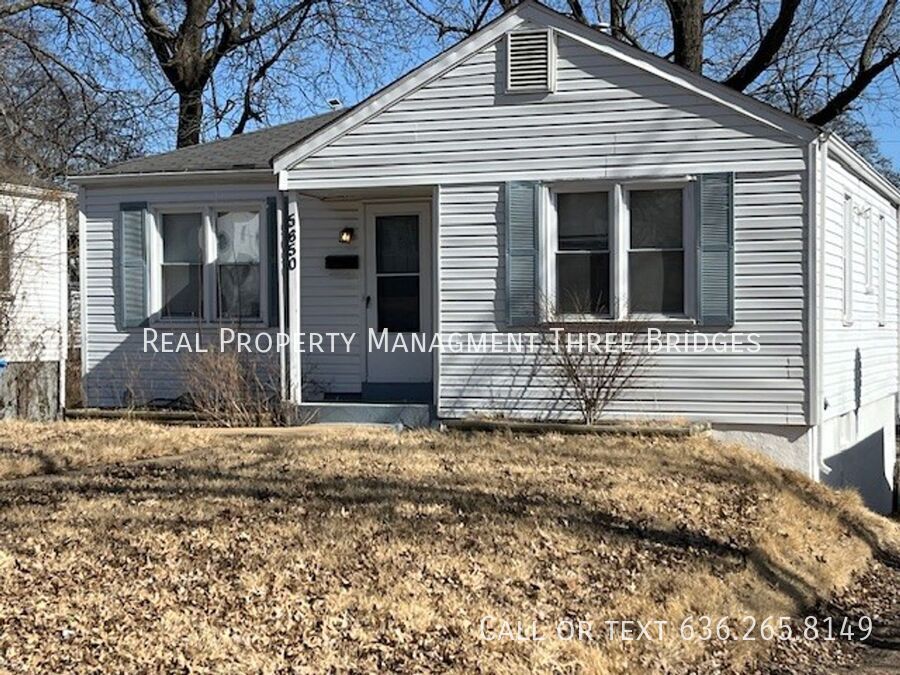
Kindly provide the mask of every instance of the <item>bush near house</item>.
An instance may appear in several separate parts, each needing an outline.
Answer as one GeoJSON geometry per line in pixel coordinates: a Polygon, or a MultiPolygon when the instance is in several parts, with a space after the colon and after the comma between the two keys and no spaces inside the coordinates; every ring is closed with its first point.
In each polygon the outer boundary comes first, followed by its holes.
{"type": "MultiPolygon", "coordinates": [[[[341,428],[255,436],[94,424],[5,426],[0,443],[34,447],[68,466],[89,465],[83,472],[0,481],[0,670],[16,672],[120,671],[215,672],[583,672],[604,673],[729,671],[765,666],[776,647],[765,640],[681,640],[677,628],[689,616],[731,617],[726,625],[737,634],[739,617],[800,616],[868,569],[876,552],[897,550],[898,526],[866,511],[854,495],[833,492],[752,453],[699,437],[685,439],[441,434],[341,428]],[[560,620],[604,621],[612,619],[665,620],[676,626],[660,641],[605,640],[596,628],[594,641],[557,639],[554,628],[560,620]],[[498,635],[501,621],[537,627],[545,640],[484,640],[498,635]],[[176,458],[130,463],[115,460],[182,451],[187,446],[197,450],[176,458]]],[[[815,660],[837,663],[839,643],[821,643],[815,660]]]]}

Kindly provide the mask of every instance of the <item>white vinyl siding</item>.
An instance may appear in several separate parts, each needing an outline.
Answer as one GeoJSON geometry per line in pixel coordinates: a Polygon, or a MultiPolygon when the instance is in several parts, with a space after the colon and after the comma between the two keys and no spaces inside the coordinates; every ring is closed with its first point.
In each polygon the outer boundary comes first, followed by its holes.
{"type": "Polygon", "coordinates": [[[354,201],[322,201],[317,199],[301,197],[299,202],[300,222],[301,328],[302,332],[341,332],[357,335],[348,353],[342,340],[338,339],[336,353],[308,351],[302,355],[303,376],[308,388],[304,395],[308,398],[315,398],[323,393],[360,393],[362,385],[366,334],[365,324],[364,279],[365,232],[362,221],[362,203],[354,201]],[[325,258],[329,255],[360,255],[360,269],[325,269],[325,258]],[[353,241],[350,245],[339,243],[340,230],[352,226],[356,232],[353,241]]]}
{"type": "Polygon", "coordinates": [[[822,366],[823,420],[855,410],[858,383],[863,406],[896,393],[898,361],[897,289],[898,285],[898,252],[896,207],[831,155],[827,160],[825,191],[821,198],[825,200],[825,220],[822,233],[824,279],[822,317],[822,366]],[[875,261],[879,268],[873,293],[866,293],[867,215],[878,233],[875,261]],[[854,217],[847,219],[848,207],[852,207],[854,217]],[[848,321],[848,306],[852,311],[852,322],[848,321]]]}
{"type": "Polygon", "coordinates": [[[15,186],[7,187],[0,183],[0,213],[8,215],[12,249],[8,295],[11,299],[11,309],[7,318],[9,325],[4,352],[0,356],[8,361],[64,361],[66,357],[64,348],[68,322],[67,215],[66,204],[59,194],[15,186]]]}
{"type": "MultiPolygon", "coordinates": [[[[675,416],[738,424],[803,424],[807,420],[805,303],[805,143],[559,33],[556,92],[537,96],[509,96],[504,90],[502,38],[306,158],[283,175],[288,188],[325,190],[440,185],[441,199],[438,209],[439,324],[443,334],[507,331],[504,185],[513,181],[538,181],[551,186],[581,179],[609,184],[685,179],[703,173],[737,172],[735,191],[735,321],[730,333],[759,333],[760,353],[661,354],[609,413],[613,415],[675,416]]],[[[491,412],[528,417],[574,414],[567,402],[558,403],[552,380],[527,356],[444,352],[439,357],[438,414],[449,418],[491,412]]],[[[671,330],[693,332],[689,323],[671,330]]],[[[302,294],[321,292],[307,284],[302,294]]],[[[685,253],[696,244],[685,238],[685,253]]]]}
{"type": "MultiPolygon", "coordinates": [[[[85,334],[82,338],[84,351],[85,389],[88,405],[109,406],[122,405],[125,389],[130,389],[138,401],[156,398],[174,398],[186,392],[181,359],[190,357],[190,353],[143,353],[143,328],[120,330],[116,327],[114,281],[114,225],[118,222],[120,202],[146,202],[149,210],[190,210],[200,205],[204,208],[215,208],[220,205],[226,210],[235,204],[250,203],[263,206],[267,197],[276,195],[274,177],[256,183],[222,184],[198,184],[186,178],[183,184],[153,184],[147,181],[141,186],[106,187],[86,187],[83,192],[83,201],[80,205],[85,221],[85,237],[81,244],[85,249],[84,290],[83,305],[85,334]]],[[[176,342],[183,334],[193,343],[199,330],[195,324],[178,328],[155,326],[159,330],[173,330],[176,342]]],[[[274,352],[260,357],[267,373],[273,370],[277,378],[278,355],[274,352]]],[[[217,323],[199,331],[200,341],[218,340],[217,323]]],[[[260,329],[240,328],[252,333],[260,329]]]]}
{"type": "MultiPolygon", "coordinates": [[[[799,173],[738,173],[735,186],[735,322],[729,333],[758,333],[761,350],[757,353],[659,354],[637,378],[636,385],[611,407],[609,415],[657,417],[675,416],[738,424],[802,424],[805,418],[805,337],[803,181],[799,173]]],[[[502,247],[503,185],[497,183],[442,187],[440,211],[441,332],[505,332],[502,247]]],[[[570,405],[558,401],[557,390],[548,374],[526,355],[445,353],[441,355],[439,415],[450,417],[496,412],[524,417],[575,416],[570,405]]]]}
{"type": "Polygon", "coordinates": [[[556,91],[540,97],[507,95],[498,89],[498,51],[504,48],[505,40],[496,42],[304,160],[287,174],[288,187],[300,189],[315,187],[326,189],[356,186],[451,184],[540,179],[544,180],[680,176],[707,171],[741,171],[751,162],[755,170],[793,172],[804,170],[803,152],[797,141],[750,118],[559,34],[556,91]]]}

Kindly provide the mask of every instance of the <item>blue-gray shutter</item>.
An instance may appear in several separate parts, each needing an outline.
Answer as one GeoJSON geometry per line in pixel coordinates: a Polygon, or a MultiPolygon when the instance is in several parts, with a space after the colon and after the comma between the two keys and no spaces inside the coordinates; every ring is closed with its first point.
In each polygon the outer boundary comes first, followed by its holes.
{"type": "Polygon", "coordinates": [[[697,182],[696,197],[697,221],[697,306],[699,324],[709,326],[731,326],[734,319],[734,173],[719,173],[699,175],[697,182]]]}
{"type": "Polygon", "coordinates": [[[148,319],[147,303],[148,272],[146,235],[147,203],[124,203],[120,205],[120,222],[118,242],[119,254],[119,275],[118,316],[121,328],[130,328],[144,325],[148,319]]]}
{"type": "Polygon", "coordinates": [[[268,314],[270,326],[279,326],[278,307],[278,286],[279,282],[278,271],[278,257],[277,240],[278,232],[277,223],[278,217],[276,197],[268,197],[266,205],[267,248],[268,280],[268,314]]]}
{"type": "Polygon", "coordinates": [[[536,323],[537,315],[538,235],[537,231],[538,221],[537,212],[538,184],[534,182],[511,182],[506,184],[505,197],[506,239],[507,314],[509,326],[530,326],[536,323]]]}

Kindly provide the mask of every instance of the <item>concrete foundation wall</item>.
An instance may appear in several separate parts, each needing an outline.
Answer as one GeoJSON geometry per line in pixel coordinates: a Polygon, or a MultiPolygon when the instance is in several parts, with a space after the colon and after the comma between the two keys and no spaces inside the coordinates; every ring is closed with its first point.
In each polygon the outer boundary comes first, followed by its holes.
{"type": "Polygon", "coordinates": [[[785,467],[810,475],[812,428],[804,426],[716,425],[712,432],[713,437],[722,442],[739,444],[767,455],[785,467]]]}
{"type": "Polygon", "coordinates": [[[821,424],[821,447],[822,461],[818,471],[821,481],[829,486],[856,489],[870,508],[880,513],[889,513],[893,507],[894,467],[896,462],[895,397],[889,396],[862,406],[857,410],[827,420],[821,424]]]}

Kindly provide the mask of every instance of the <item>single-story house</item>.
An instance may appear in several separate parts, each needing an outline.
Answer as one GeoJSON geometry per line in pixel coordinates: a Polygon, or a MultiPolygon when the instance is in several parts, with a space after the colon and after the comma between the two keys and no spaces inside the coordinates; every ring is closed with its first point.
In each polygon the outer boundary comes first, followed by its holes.
{"type": "Polygon", "coordinates": [[[67,228],[69,207],[76,195],[54,185],[30,179],[1,176],[0,181],[0,418],[21,417],[36,419],[54,419],[61,413],[65,405],[68,316],[67,228]]]}
{"type": "Polygon", "coordinates": [[[875,509],[890,509],[898,381],[898,208],[900,192],[840,138],[739,93],[620,42],[528,0],[353,108],[120,164],[80,178],[84,380],[89,405],[114,406],[139,398],[175,398],[184,392],[182,361],[191,355],[147,348],[147,327],[190,341],[226,325],[259,335],[358,334],[363,338],[329,349],[295,348],[260,355],[276,369],[288,402],[315,406],[322,419],[381,419],[412,413],[440,420],[482,415],[528,418],[573,417],[576,413],[533,354],[474,340],[474,348],[397,352],[373,347],[366,335],[504,335],[553,321],[639,319],[675,348],[656,353],[606,411],[610,417],[703,420],[724,438],[738,439],[819,480],[858,486],[875,509]],[[696,349],[697,339],[731,349],[696,349]]]}

